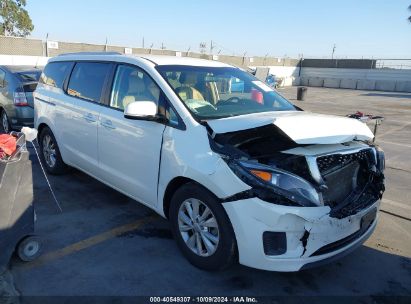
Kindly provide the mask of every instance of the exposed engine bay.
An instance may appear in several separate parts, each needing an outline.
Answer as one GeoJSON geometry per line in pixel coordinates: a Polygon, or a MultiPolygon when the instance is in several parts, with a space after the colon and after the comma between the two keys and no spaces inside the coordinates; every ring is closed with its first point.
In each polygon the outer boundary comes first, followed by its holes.
{"type": "Polygon", "coordinates": [[[283,205],[311,207],[320,206],[327,206],[331,208],[330,217],[343,218],[356,213],[366,208],[382,197],[384,190],[384,154],[376,145],[364,140],[352,140],[348,142],[329,144],[298,144],[293,140],[274,123],[263,126],[245,130],[217,134],[211,132],[210,139],[211,148],[222,156],[234,173],[253,188],[225,199],[225,201],[232,201],[249,197],[258,197],[265,201],[283,205]]]}

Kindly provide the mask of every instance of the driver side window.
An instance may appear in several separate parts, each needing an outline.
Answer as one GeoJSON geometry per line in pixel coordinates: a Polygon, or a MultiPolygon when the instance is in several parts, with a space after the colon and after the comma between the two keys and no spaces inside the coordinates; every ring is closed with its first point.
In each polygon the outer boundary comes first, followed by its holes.
{"type": "Polygon", "coordinates": [[[110,102],[110,107],[117,109],[124,110],[127,105],[133,102],[144,101],[154,101],[158,106],[160,97],[160,89],[149,76],[147,73],[136,67],[125,65],[119,65],[116,71],[110,102]]]}

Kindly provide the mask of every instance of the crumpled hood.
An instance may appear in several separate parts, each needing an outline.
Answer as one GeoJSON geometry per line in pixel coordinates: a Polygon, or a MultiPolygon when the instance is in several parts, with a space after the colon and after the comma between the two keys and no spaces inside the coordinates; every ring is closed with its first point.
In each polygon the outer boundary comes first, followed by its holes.
{"type": "Polygon", "coordinates": [[[226,118],[213,120],[207,122],[214,132],[218,134],[238,131],[250,129],[272,124],[276,125],[280,129],[295,142],[298,144],[333,144],[349,142],[355,139],[360,140],[371,140],[374,136],[367,125],[355,119],[337,116],[318,114],[302,111],[277,111],[275,112],[256,113],[226,118]]]}

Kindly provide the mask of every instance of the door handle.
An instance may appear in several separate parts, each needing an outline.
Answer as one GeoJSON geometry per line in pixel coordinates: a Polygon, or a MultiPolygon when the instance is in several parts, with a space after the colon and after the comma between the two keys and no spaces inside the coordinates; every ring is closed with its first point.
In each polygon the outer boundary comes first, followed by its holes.
{"type": "Polygon", "coordinates": [[[101,122],[101,125],[109,129],[114,129],[116,128],[113,124],[111,120],[105,120],[101,122]]]}
{"type": "Polygon", "coordinates": [[[83,115],[83,118],[88,122],[93,123],[91,122],[96,122],[96,119],[94,115],[90,113],[86,113],[88,114],[83,115]]]}

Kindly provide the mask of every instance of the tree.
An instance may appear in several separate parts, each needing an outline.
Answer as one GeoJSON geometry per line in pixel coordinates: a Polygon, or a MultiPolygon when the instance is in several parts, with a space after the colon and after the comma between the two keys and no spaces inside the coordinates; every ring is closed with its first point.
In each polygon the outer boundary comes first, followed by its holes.
{"type": "Polygon", "coordinates": [[[0,0],[0,35],[9,36],[26,37],[33,31],[34,27],[31,19],[27,11],[24,7],[26,6],[26,0],[0,0]]]}
{"type": "MultiPolygon", "coordinates": [[[[408,18],[409,22],[411,22],[411,16],[409,17],[408,18]]],[[[408,8],[411,12],[411,4],[408,8]]]]}

